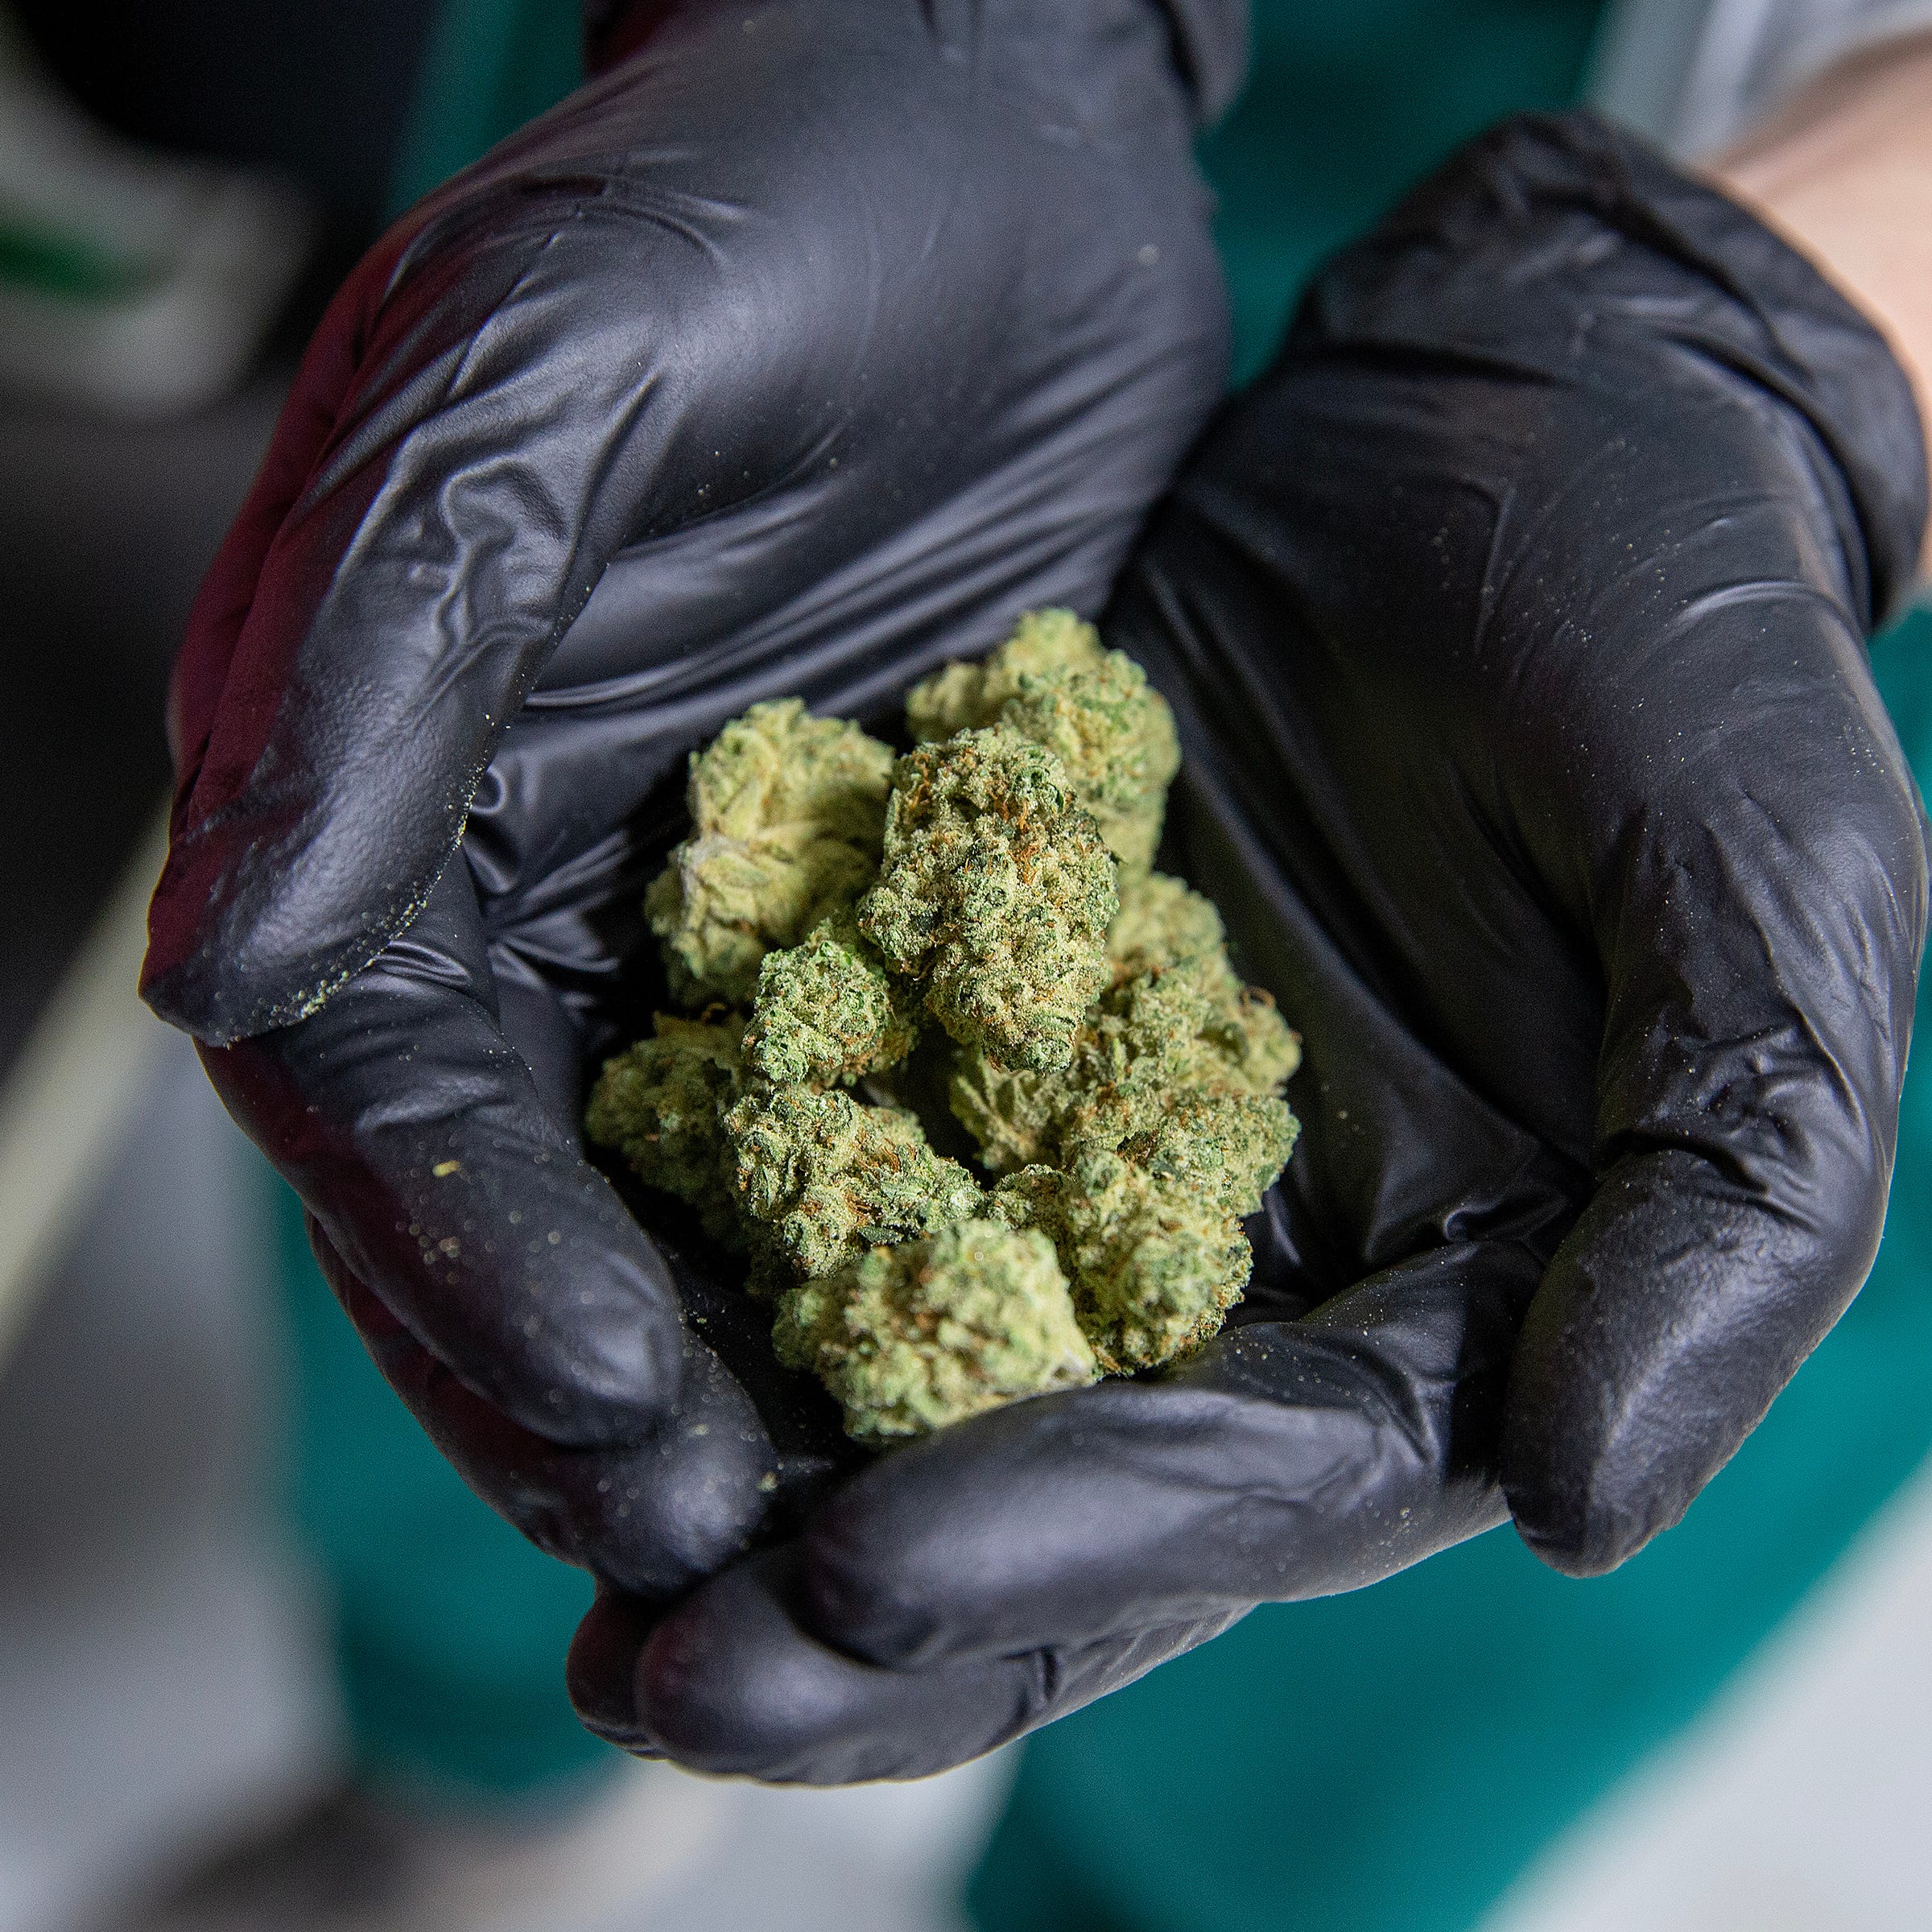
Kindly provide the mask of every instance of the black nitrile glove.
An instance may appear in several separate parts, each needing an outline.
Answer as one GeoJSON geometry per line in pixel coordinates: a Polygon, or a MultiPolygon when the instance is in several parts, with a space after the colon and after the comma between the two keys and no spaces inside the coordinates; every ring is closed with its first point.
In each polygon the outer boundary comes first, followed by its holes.
{"type": "Polygon", "coordinates": [[[639,898],[680,829],[685,754],[752,702],[795,691],[825,712],[878,717],[936,661],[989,650],[1029,605],[1099,606],[1146,514],[1218,398],[1226,375],[1224,306],[1190,140],[1239,67],[1239,0],[686,0],[618,9],[606,42],[624,60],[406,218],[350,278],[310,349],[262,476],[204,591],[177,672],[171,723],[180,778],[172,849],[154,903],[145,995],[195,1035],[227,1104],[308,1203],[320,1258],[386,1375],[477,1489],[543,1546],[634,1592],[658,1598],[715,1567],[837,1459],[836,1410],[771,1360],[768,1315],[638,1227],[575,1141],[581,1087],[603,1053],[648,1028],[652,988],[620,979],[650,952],[639,898]]]}
{"type": "Polygon", "coordinates": [[[1305,1137],[1254,1232],[1258,1268],[1234,1325],[1180,1373],[1018,1403],[881,1459],[817,1509],[800,1539],[714,1579],[652,1628],[615,1600],[593,1611],[575,1651],[575,1694],[597,1727],[704,1769],[821,1782],[936,1770],[1070,1709],[1219,1629],[1251,1604],[1359,1587],[1510,1517],[1539,1556],[1578,1576],[1608,1570],[1680,1517],[1857,1290],[1880,1238],[1928,900],[1925,826],[1914,786],[1869,677],[1863,637],[1907,587],[1926,516],[1925,456],[1908,386],[1879,337],[1815,273],[1741,211],[1587,117],[1515,122],[1472,147],[1317,280],[1279,362],[1210,435],[1125,577],[1107,627],[1174,700],[1188,763],[1172,810],[1171,861],[1223,908],[1240,956],[1306,1035],[1306,1067],[1290,1088],[1305,1137]]]}

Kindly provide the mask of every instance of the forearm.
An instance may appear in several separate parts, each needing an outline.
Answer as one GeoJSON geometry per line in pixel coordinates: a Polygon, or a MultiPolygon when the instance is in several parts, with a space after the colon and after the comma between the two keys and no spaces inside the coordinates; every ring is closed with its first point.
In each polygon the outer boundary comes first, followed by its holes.
{"type": "MultiPolygon", "coordinates": [[[[1821,77],[1748,138],[1711,160],[1707,170],[1726,192],[1748,205],[1809,257],[1884,332],[1914,386],[1922,421],[1932,434],[1932,34],[1852,57],[1821,77]]],[[[1932,532],[1929,532],[1921,568],[1932,573],[1932,532]]]]}

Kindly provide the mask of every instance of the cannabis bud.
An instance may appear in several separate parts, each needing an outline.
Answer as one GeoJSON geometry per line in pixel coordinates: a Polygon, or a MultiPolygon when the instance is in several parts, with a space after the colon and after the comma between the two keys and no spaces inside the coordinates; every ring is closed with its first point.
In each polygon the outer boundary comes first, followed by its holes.
{"type": "Polygon", "coordinates": [[[735,1205],[735,1155],[721,1117],[737,1090],[741,1063],[742,1021],[711,1024],[661,1014],[655,1017],[654,1034],[608,1061],[591,1094],[584,1123],[589,1139],[620,1153],[642,1182],[696,1206],[707,1234],[729,1245],[738,1245],[741,1220],[735,1205]]]}
{"type": "Polygon", "coordinates": [[[693,828],[646,894],[646,918],[662,943],[673,993],[689,1005],[745,1000],[753,991],[761,961],[772,947],[794,944],[828,914],[851,903],[871,881],[877,866],[894,753],[851,723],[810,716],[799,699],[755,704],[691,758],[687,797],[693,828]]]}
{"type": "Polygon", "coordinates": [[[874,1246],[834,1275],[807,1281],[789,1290],[780,1302],[774,1345],[786,1365],[815,1371],[845,1408],[855,1437],[877,1440],[919,1435],[1022,1396],[1092,1382],[1100,1373],[1094,1353],[1076,1321],[1054,1248],[1045,1236],[980,1218],[954,1222],[934,1236],[892,1247],[874,1246]]]}
{"type": "Polygon", "coordinates": [[[906,1241],[980,1212],[983,1190],[964,1166],[932,1151],[915,1114],[896,1107],[863,1105],[843,1092],[754,1086],[728,1108],[723,1121],[736,1154],[736,1192],[745,1213],[773,1228],[803,1275],[821,1274],[840,1267],[869,1245],[906,1241]]]}
{"type": "Polygon", "coordinates": [[[1008,1400],[1171,1362],[1208,1340],[1246,1286],[1253,1261],[1241,1224],[1282,1170],[1297,1129],[1281,1095],[1299,1046],[1267,994],[1235,974],[1216,909],[1181,881],[1151,870],[1179,751],[1171,715],[1140,668],[1068,612],[1031,613],[985,663],[948,666],[908,696],[913,751],[900,759],[850,724],[810,717],[798,700],[755,706],[691,760],[691,830],[646,901],[677,995],[716,1004],[696,1020],[658,1015],[653,1034],[608,1062],[585,1114],[590,1139],[622,1156],[642,1183],[691,1203],[710,1236],[747,1259],[751,1291],[777,1298],[774,1348],[787,1365],[813,1371],[844,1406],[848,1432],[873,1443],[923,1432],[1008,1400]],[[926,1131],[947,1109],[972,1138],[982,1174],[935,1150],[926,1131]]]}
{"type": "Polygon", "coordinates": [[[953,1039],[1031,1067],[1064,1065],[1082,1011],[1108,978],[1104,934],[1119,906],[1113,862],[1057,760],[1039,746],[1003,725],[963,731],[938,745],[923,747],[894,765],[880,880],[858,905],[858,923],[892,968],[924,982],[926,1005],[953,1039]]]}
{"type": "Polygon", "coordinates": [[[745,1036],[745,1062],[754,1074],[775,1085],[849,1085],[865,1075],[883,1071],[906,1058],[918,1038],[916,992],[891,976],[848,912],[821,922],[803,945],[766,955],[759,972],[751,1019],[745,1036]]]}

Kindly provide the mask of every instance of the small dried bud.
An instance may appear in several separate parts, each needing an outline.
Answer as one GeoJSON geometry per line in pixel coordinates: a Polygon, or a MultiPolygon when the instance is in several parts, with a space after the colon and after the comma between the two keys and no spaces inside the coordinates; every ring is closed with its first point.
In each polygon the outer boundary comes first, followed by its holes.
{"type": "Polygon", "coordinates": [[[1023,675],[1095,670],[1106,657],[1093,626],[1064,609],[1050,609],[1024,613],[1010,637],[983,662],[951,663],[912,688],[906,698],[906,722],[917,743],[944,741],[962,729],[980,729],[997,722],[1005,702],[1018,694],[1023,675]]]}
{"type": "Polygon", "coordinates": [[[1176,877],[1151,871],[1121,881],[1119,910],[1108,932],[1108,948],[1117,980],[1224,952],[1225,933],[1221,915],[1212,902],[1176,877]]]}
{"type": "Polygon", "coordinates": [[[724,1124],[737,1155],[736,1185],[738,1199],[752,1218],[773,1227],[801,1274],[816,1275],[832,1272],[871,1244],[905,1241],[979,1213],[985,1197],[965,1168],[932,1152],[916,1117],[903,1108],[865,1106],[843,1091],[787,1087],[745,1093],[727,1110],[724,1124]]]}
{"type": "Polygon", "coordinates": [[[894,766],[881,879],[859,906],[859,923],[893,970],[926,977],[927,1007],[955,1040],[980,1045],[1009,1063],[1046,1068],[1065,1065],[1081,1012],[1108,979],[1104,935],[1118,906],[1112,864],[1091,818],[1077,803],[1056,759],[1001,725],[919,749],[894,766]]]}
{"type": "Polygon", "coordinates": [[[754,705],[691,759],[688,798],[693,829],[646,894],[646,914],[661,942],[674,993],[693,1005],[711,997],[736,1003],[749,998],[766,952],[795,943],[826,915],[850,903],[870,884],[877,868],[893,752],[847,721],[811,717],[798,699],[754,705]]]}
{"type": "Polygon", "coordinates": [[[875,949],[863,938],[848,910],[821,923],[800,946],[768,953],[761,965],[752,1019],[745,1037],[745,1063],[753,1074],[775,1084],[845,1085],[898,1063],[917,1042],[917,989],[889,976],[875,949]]]}
{"type": "Polygon", "coordinates": [[[1004,1180],[992,1199],[991,1213],[1013,1225],[1037,1228],[1051,1240],[1071,1286],[1075,1314],[1103,1370],[1126,1373],[1170,1361],[1202,1346],[1219,1330],[1228,1309],[1239,1299],[1252,1269],[1252,1253],[1236,1218],[1184,1179],[1163,1179],[1111,1151],[1077,1150],[1064,1168],[1032,1167],[1004,1180]]]}
{"type": "Polygon", "coordinates": [[[1018,693],[1001,708],[1000,721],[1055,753],[1066,769],[1082,803],[1092,812],[1108,845],[1127,877],[1148,870],[1161,836],[1167,787],[1179,768],[1180,753],[1172,716],[1165,700],[1149,686],[1142,667],[1117,650],[1108,652],[1094,668],[1022,675],[1018,693]]]}
{"type": "Polygon", "coordinates": [[[1254,1055],[1241,1022],[1249,1013],[1277,1018],[1265,995],[1257,993],[1253,1007],[1223,960],[1195,960],[1168,970],[1154,969],[1117,983],[1090,1008],[1076,1031],[1068,1065],[1055,1072],[1010,1068],[980,1049],[962,1050],[956,1056],[950,1094],[953,1113],[975,1137],[984,1162],[997,1173],[1039,1162],[1054,1162],[1075,1141],[1119,1146],[1132,1137],[1151,1134],[1176,1110],[1220,1096],[1253,1098],[1274,1121],[1290,1119],[1278,1095],[1278,1061],[1254,1055]],[[1203,981],[1229,993],[1235,1010],[1203,989],[1203,981]]]}
{"type": "Polygon", "coordinates": [[[805,1282],[783,1297],[773,1339],[782,1361],[817,1373],[844,1408],[848,1432],[858,1439],[876,1441],[919,1435],[1018,1397],[1090,1383],[1098,1373],[1094,1356],[1080,1331],[1053,1247],[1044,1236],[977,1219],[960,1222],[931,1237],[892,1248],[874,1247],[835,1276],[805,1282]]]}
{"type": "Polygon", "coordinates": [[[952,664],[913,688],[906,700],[907,723],[918,742],[941,741],[960,731],[1003,722],[1059,757],[1077,795],[1125,873],[1146,872],[1159,841],[1166,788],[1179,768],[1179,749],[1170,712],[1164,699],[1148,685],[1143,669],[1122,652],[1104,650],[1094,627],[1063,609],[1026,613],[1009,639],[982,664],[952,664]]]}
{"type": "Polygon", "coordinates": [[[585,1115],[585,1133],[593,1143],[616,1150],[645,1183],[698,1208],[706,1232],[719,1241],[739,1245],[741,1234],[734,1180],[736,1158],[720,1117],[735,1091],[741,1063],[742,1022],[733,1019],[715,1025],[658,1014],[654,1034],[607,1061],[591,1092],[585,1115]]]}
{"type": "Polygon", "coordinates": [[[1238,1218],[1258,1212],[1264,1195],[1284,1169],[1298,1134],[1298,1124],[1284,1103],[1274,1096],[1197,1092],[1187,1093],[1151,1126],[1121,1141],[1117,1152],[1156,1179],[1182,1185],[1238,1218]]]}
{"type": "Polygon", "coordinates": [[[1228,959],[1221,917],[1211,902],[1179,880],[1156,872],[1121,880],[1121,909],[1109,930],[1108,945],[1117,983],[1158,967],[1182,969],[1215,1011],[1214,1037],[1219,1050],[1231,1063],[1231,1077],[1241,1090],[1257,1094],[1277,1093],[1300,1063],[1300,1039],[1286,1024],[1267,991],[1242,982],[1228,959]]]}

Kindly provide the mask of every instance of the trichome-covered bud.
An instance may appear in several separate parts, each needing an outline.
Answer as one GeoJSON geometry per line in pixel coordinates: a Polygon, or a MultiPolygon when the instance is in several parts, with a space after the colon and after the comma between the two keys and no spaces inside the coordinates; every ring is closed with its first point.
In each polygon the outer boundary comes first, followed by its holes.
{"type": "Polygon", "coordinates": [[[768,953],[760,967],[752,1018],[744,1037],[744,1061],[753,1074],[774,1084],[845,1085],[899,1063],[917,1040],[917,989],[891,976],[847,909],[820,923],[802,944],[768,953]]]}
{"type": "Polygon", "coordinates": [[[1125,876],[1149,869],[1161,836],[1167,787],[1179,768],[1180,753],[1171,712],[1138,664],[1118,650],[1108,652],[1094,668],[1021,675],[1018,692],[1002,706],[999,720],[1058,756],[1125,876]]]}
{"type": "MultiPolygon", "coordinates": [[[[959,1051],[949,1093],[953,1113],[973,1136],[985,1163],[997,1173],[1058,1158],[1075,1141],[1118,1146],[1132,1137],[1150,1135],[1178,1109],[1217,1096],[1253,1097],[1282,1122],[1289,1120],[1274,1060],[1259,1061],[1243,1028],[1245,990],[1229,972],[1234,1009],[1203,989],[1211,961],[1136,974],[1107,989],[1083,1018],[1066,1068],[1045,1072],[1009,1067],[980,1049],[959,1051]]],[[[1254,1012],[1275,1018],[1273,1004],[1258,993],[1254,1012]]]]}
{"type": "Polygon", "coordinates": [[[1234,1078],[1246,1092],[1258,1095],[1276,1095],[1301,1063],[1301,1038],[1287,1026],[1271,995],[1264,989],[1244,984],[1224,960],[1204,963],[1196,980],[1213,1005],[1217,1017],[1216,1041],[1234,1078]]]}
{"type": "Polygon", "coordinates": [[[917,743],[939,741],[963,729],[985,728],[997,721],[1005,702],[1018,695],[1022,676],[1094,670],[1106,658],[1095,628],[1067,609],[1047,608],[1022,615],[1010,637],[983,662],[950,663],[911,689],[906,702],[907,725],[917,743]]]}
{"type": "Polygon", "coordinates": [[[654,1034],[607,1061],[589,1096],[584,1129],[592,1143],[617,1150],[644,1183],[694,1205],[708,1233],[719,1241],[740,1245],[741,1232],[737,1207],[736,1155],[722,1125],[721,1113],[736,1090],[741,1063],[742,1022],[734,1019],[714,1024],[658,1014],[654,1034]]]}
{"type": "Polygon", "coordinates": [[[1046,1069],[1065,1066],[1081,1013],[1108,978],[1104,937],[1118,906],[1113,861],[1055,758],[1004,726],[970,730],[915,750],[894,766],[880,881],[859,904],[859,923],[892,969],[925,979],[927,1006],[952,1038],[1015,1066],[1046,1069]]]}
{"type": "Polygon", "coordinates": [[[1157,1176],[1117,1153],[1095,1148],[1075,1151],[1064,1168],[1035,1166],[1006,1178],[992,1198],[991,1213],[1013,1226],[1035,1228],[1051,1239],[1071,1284],[1075,1315],[1104,1371],[1125,1373],[1162,1364],[1197,1349],[1214,1335],[1245,1286],[1252,1266],[1252,1253],[1236,1218],[1186,1180],[1157,1176]]]}
{"type": "Polygon", "coordinates": [[[1244,984],[1228,959],[1221,917],[1210,901],[1168,874],[1151,873],[1121,878],[1120,911],[1109,930],[1108,947],[1117,984],[1157,968],[1175,968],[1190,980],[1215,1011],[1215,1038],[1238,1088],[1257,1094],[1277,1092],[1300,1063],[1300,1042],[1265,989],[1244,984]]]}
{"type": "Polygon", "coordinates": [[[1258,1212],[1267,1189],[1281,1176],[1298,1134],[1298,1122],[1279,1098],[1244,1094],[1188,1093],[1150,1126],[1121,1141],[1117,1152],[1158,1181],[1181,1185],[1239,1218],[1258,1212]]]}
{"type": "Polygon", "coordinates": [[[940,741],[958,731],[1004,723],[1054,753],[1125,872],[1145,872],[1160,838],[1166,789],[1180,766],[1179,749],[1170,711],[1138,664],[1121,651],[1104,650],[1094,627],[1063,609],[1028,613],[1010,638],[982,664],[951,664],[908,693],[907,724],[919,742],[940,741]]]}
{"type": "Polygon", "coordinates": [[[894,753],[848,721],[812,717],[797,698],[753,705],[691,759],[687,796],[693,829],[646,893],[646,914],[662,945],[673,993],[693,1005],[709,997],[739,1003],[750,997],[766,952],[795,943],[824,917],[855,899],[875,876],[894,753]]]}
{"type": "Polygon", "coordinates": [[[1044,1235],[975,1218],[896,1248],[873,1247],[833,1276],[806,1281],[782,1297],[773,1338],[782,1361],[817,1373],[844,1409],[848,1434],[869,1442],[918,1435],[1019,1397],[1086,1384],[1097,1377],[1097,1362],[1078,1324],[1052,1244],[1044,1235]]]}
{"type": "Polygon", "coordinates": [[[620,1149],[644,1179],[696,1203],[710,1230],[747,1257],[750,1291],[779,1300],[775,1342],[783,1360],[822,1376],[861,1440],[915,1435],[1019,1396],[1165,1364],[1204,1344],[1245,1286],[1253,1262],[1241,1226],[1289,1158],[1297,1127],[1280,1093],[1299,1050],[1268,995],[1234,973],[1215,906],[1150,866],[1178,753],[1170,713],[1137,667],[1067,611],[1031,613],[985,665],[950,667],[910,694],[907,716],[920,748],[900,761],[852,725],[811,718],[797,700],[754,707],[691,762],[692,832],[646,901],[679,995],[755,1001],[750,1023],[658,1020],[656,1036],[608,1063],[586,1117],[592,1138],[620,1149]],[[966,1168],[935,1152],[906,1107],[865,1104],[844,1088],[897,1067],[898,1095],[931,1107],[950,1062],[952,1107],[1002,1182],[989,1197],[966,1168]],[[922,1005],[957,1045],[944,1052],[937,1031],[914,1054],[922,1005]]]}
{"type": "Polygon", "coordinates": [[[1117,980],[1205,956],[1224,954],[1225,930],[1220,913],[1210,901],[1177,878],[1156,871],[1121,878],[1119,910],[1108,931],[1108,947],[1117,980]]]}
{"type": "Polygon", "coordinates": [[[916,1116],[901,1108],[865,1106],[842,1090],[784,1087],[746,1092],[726,1111],[724,1125],[736,1154],[736,1193],[745,1212],[773,1228],[801,1275],[828,1274],[872,1244],[903,1242],[980,1212],[985,1195],[965,1167],[932,1151],[916,1116]]]}

